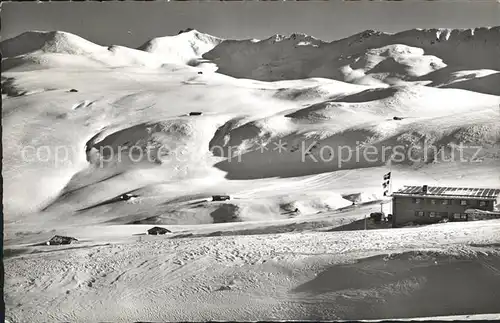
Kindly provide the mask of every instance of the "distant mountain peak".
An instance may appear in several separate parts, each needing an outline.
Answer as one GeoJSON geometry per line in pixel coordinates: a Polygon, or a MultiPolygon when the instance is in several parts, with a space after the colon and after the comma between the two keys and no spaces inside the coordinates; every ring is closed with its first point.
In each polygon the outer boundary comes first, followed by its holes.
{"type": "Polygon", "coordinates": [[[304,33],[291,33],[293,34],[286,35],[280,34],[276,34],[262,41],[266,42],[277,43],[287,41],[285,42],[302,43],[309,43],[313,44],[322,43],[324,42],[312,36],[308,35],[304,33]]]}
{"type": "Polygon", "coordinates": [[[0,43],[1,50],[4,57],[12,57],[37,51],[59,53],[77,54],[84,52],[91,52],[101,47],[77,35],[63,31],[34,31],[27,31],[13,38],[8,39],[0,43]]]}
{"type": "Polygon", "coordinates": [[[183,30],[181,30],[177,33],[180,34],[193,31],[198,32],[194,29],[192,28],[187,28],[183,30]]]}
{"type": "Polygon", "coordinates": [[[136,49],[165,57],[169,57],[175,61],[180,61],[185,63],[197,57],[201,57],[204,53],[209,51],[224,40],[223,39],[207,34],[198,31],[192,28],[189,28],[182,30],[176,35],[158,37],[151,39],[136,49]]]}
{"type": "Polygon", "coordinates": [[[389,33],[387,33],[380,31],[372,29],[368,29],[353,35],[352,38],[370,38],[376,36],[389,35],[389,33]]]}

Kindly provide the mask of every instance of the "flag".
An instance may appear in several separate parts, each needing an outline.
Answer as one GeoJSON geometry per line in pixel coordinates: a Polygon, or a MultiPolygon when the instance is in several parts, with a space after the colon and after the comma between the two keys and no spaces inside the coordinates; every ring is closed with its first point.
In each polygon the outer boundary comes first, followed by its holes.
{"type": "Polygon", "coordinates": [[[389,190],[388,188],[390,184],[391,178],[391,172],[390,172],[386,174],[385,173],[383,177],[384,181],[382,184],[384,190],[383,192],[383,196],[388,196],[389,194],[389,190]]]}

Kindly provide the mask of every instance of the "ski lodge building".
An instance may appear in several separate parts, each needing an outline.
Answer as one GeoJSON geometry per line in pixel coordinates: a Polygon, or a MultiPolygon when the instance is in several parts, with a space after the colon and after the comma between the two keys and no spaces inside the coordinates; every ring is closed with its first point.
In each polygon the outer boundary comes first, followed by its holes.
{"type": "Polygon", "coordinates": [[[392,226],[397,227],[410,222],[421,224],[430,224],[439,222],[444,219],[451,221],[468,221],[475,214],[469,210],[477,210],[490,211],[483,214],[490,218],[500,218],[500,212],[494,212],[496,204],[500,204],[500,189],[472,188],[444,187],[431,187],[425,185],[421,186],[407,186],[400,190],[392,194],[392,226]]]}

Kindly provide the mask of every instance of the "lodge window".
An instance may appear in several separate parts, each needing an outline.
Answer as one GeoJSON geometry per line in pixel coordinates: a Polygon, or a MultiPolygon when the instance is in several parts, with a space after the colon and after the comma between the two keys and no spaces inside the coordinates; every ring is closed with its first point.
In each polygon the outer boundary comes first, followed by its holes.
{"type": "Polygon", "coordinates": [[[424,212],[422,211],[416,211],[415,214],[415,216],[422,217],[424,216],[424,212]]]}
{"type": "Polygon", "coordinates": [[[422,203],[422,199],[418,198],[414,198],[413,201],[413,203],[420,204],[422,203]]]}
{"type": "Polygon", "coordinates": [[[442,205],[449,205],[449,200],[445,200],[447,199],[443,200],[442,201],[442,205]]]}
{"type": "Polygon", "coordinates": [[[466,220],[467,218],[467,214],[463,213],[453,213],[452,217],[455,219],[459,219],[466,220]]]}
{"type": "Polygon", "coordinates": [[[433,218],[437,216],[436,212],[429,212],[429,217],[433,218]]]}
{"type": "Polygon", "coordinates": [[[435,205],[436,204],[436,200],[432,199],[430,200],[431,202],[431,204],[435,205]]]}
{"type": "Polygon", "coordinates": [[[488,202],[486,201],[479,201],[479,206],[483,207],[488,206],[488,202]]]}
{"type": "Polygon", "coordinates": [[[460,205],[464,206],[468,205],[467,200],[460,200],[460,205]]]}

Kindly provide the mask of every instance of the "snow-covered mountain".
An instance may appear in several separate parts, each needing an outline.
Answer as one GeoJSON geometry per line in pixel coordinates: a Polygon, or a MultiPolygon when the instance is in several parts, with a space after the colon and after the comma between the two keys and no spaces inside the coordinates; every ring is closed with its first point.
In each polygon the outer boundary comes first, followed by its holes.
{"type": "Polygon", "coordinates": [[[33,53],[52,53],[61,54],[82,55],[91,54],[99,51],[103,49],[103,47],[95,44],[81,37],[67,32],[59,31],[52,31],[48,32],[38,31],[28,31],[18,36],[1,42],[0,47],[3,57],[4,58],[8,58],[33,53]]]}
{"type": "Polygon", "coordinates": [[[499,221],[438,224],[430,227],[357,231],[371,212],[392,212],[381,186],[384,173],[390,172],[394,191],[404,185],[431,185],[500,188],[500,60],[500,28],[411,30],[394,34],[369,31],[329,43],[304,34],[278,35],[262,40],[226,40],[189,29],[175,35],[155,38],[136,49],[113,45],[99,45],[67,32],[28,32],[0,43],[2,58],[3,200],[7,321],[11,322],[100,321],[314,320],[382,318],[460,314],[494,312],[498,307],[495,296],[500,288],[494,267],[498,264],[499,221]],[[44,243],[55,234],[78,238],[77,246],[48,246],[44,243]],[[173,233],[160,237],[146,236],[145,231],[155,225],[165,226],[173,233]],[[216,194],[229,194],[230,201],[211,201],[216,194]],[[466,299],[456,288],[469,291],[466,299]]]}
{"type": "Polygon", "coordinates": [[[211,50],[223,41],[223,39],[202,33],[196,30],[189,30],[174,36],[159,37],[148,41],[137,49],[161,56],[165,61],[188,63],[192,63],[193,59],[201,57],[205,53],[211,50]]]}
{"type": "MultiPolygon", "coordinates": [[[[499,27],[464,30],[412,30],[394,34],[369,31],[328,43],[304,34],[276,35],[264,40],[225,40],[189,29],[174,36],[155,38],[136,49],[119,46],[100,46],[68,32],[27,32],[1,43],[3,58],[2,94],[4,98],[17,97],[30,103],[38,95],[50,95],[71,84],[87,93],[53,98],[66,101],[69,109],[54,106],[49,115],[75,116],[75,128],[82,126],[81,131],[68,136],[50,135],[45,143],[75,139],[88,148],[74,156],[83,169],[89,161],[98,162],[100,157],[89,155],[89,151],[98,150],[106,143],[117,149],[125,143],[139,145],[144,151],[153,144],[159,146],[163,144],[187,145],[192,156],[218,148],[214,155],[222,160],[206,161],[208,169],[223,171],[229,179],[256,179],[276,176],[293,177],[318,174],[339,169],[328,163],[304,162],[301,153],[283,154],[272,150],[258,151],[258,146],[284,140],[289,148],[317,139],[319,147],[345,144],[355,150],[362,142],[382,145],[438,143],[444,147],[439,153],[450,154],[454,146],[466,138],[469,144],[480,144],[487,148],[481,156],[493,156],[500,137],[500,132],[496,118],[500,102],[498,81],[499,27]],[[210,116],[195,121],[179,119],[189,109],[210,112],[210,116]],[[148,108],[151,113],[138,119],[131,117],[140,106],[148,108]],[[201,67],[208,62],[217,66],[217,73],[201,67]],[[173,125],[180,130],[191,129],[189,134],[168,130],[173,125]],[[223,159],[239,153],[239,163],[223,159]],[[119,94],[113,99],[107,93],[108,86],[119,94]],[[114,113],[117,105],[128,112],[124,115],[114,113]],[[147,129],[158,129],[137,132],[137,126],[142,124],[147,129]],[[394,122],[393,116],[404,117],[400,122],[394,122]],[[181,102],[173,107],[169,102],[181,102]]],[[[30,206],[17,196],[5,203],[6,208],[38,210],[50,204],[54,207],[60,203],[58,195],[82,185],[81,180],[89,184],[116,168],[101,168],[93,178],[80,168],[69,182],[57,184],[31,200],[34,204],[30,206]]],[[[27,139],[14,128],[9,136],[17,143],[5,145],[7,153],[27,139]]],[[[4,112],[6,125],[21,116],[10,109],[8,99],[4,112]]],[[[359,160],[343,168],[358,169],[382,165],[359,160]]],[[[135,169],[133,164],[120,164],[124,171],[135,169]]],[[[14,181],[6,184],[21,188],[24,182],[14,181]]],[[[435,159],[436,153],[427,156],[426,163],[435,159]]],[[[65,133],[63,121],[60,131],[65,133]]],[[[43,176],[52,176],[49,170],[43,176]]]]}
{"type": "MultiPolygon", "coordinates": [[[[220,73],[242,78],[249,78],[267,81],[316,77],[332,78],[337,80],[360,84],[396,84],[404,81],[446,83],[452,73],[459,71],[467,71],[471,74],[478,70],[494,70],[497,74],[500,70],[500,49],[498,42],[500,35],[500,27],[457,30],[441,29],[417,29],[391,34],[369,30],[344,39],[327,43],[302,34],[293,34],[289,36],[276,36],[260,41],[245,40],[241,41],[226,40],[203,56],[217,63],[220,73]]],[[[492,85],[489,90],[498,93],[492,85]]]]}
{"type": "Polygon", "coordinates": [[[500,70],[498,40],[500,36],[500,27],[469,29],[415,29],[393,34],[384,33],[370,30],[336,41],[326,42],[304,34],[276,35],[264,40],[226,40],[191,29],[181,32],[177,35],[151,39],[137,49],[132,49],[121,46],[101,46],[67,32],[28,32],[2,42],[0,46],[4,59],[2,63],[3,70],[71,66],[104,67],[141,66],[159,68],[167,64],[184,64],[201,67],[211,65],[220,73],[239,78],[267,81],[321,77],[362,85],[398,85],[410,83],[437,86],[467,88],[485,93],[496,94],[500,91],[496,85],[500,70]]]}
{"type": "Polygon", "coordinates": [[[20,69],[28,70],[32,68],[59,67],[76,67],[81,66],[102,68],[103,67],[113,67],[134,66],[160,68],[165,64],[184,64],[189,63],[196,64],[196,59],[222,41],[221,39],[201,33],[194,30],[174,36],[170,36],[152,39],[137,49],[114,45],[106,46],[98,45],[76,35],[67,32],[57,31],[46,32],[36,31],[26,32],[16,37],[1,42],[0,49],[3,55],[2,66],[3,70],[20,69]]]}

